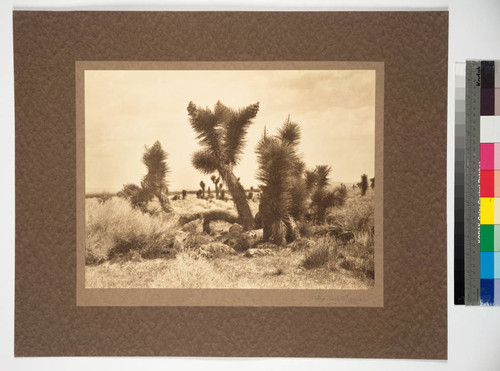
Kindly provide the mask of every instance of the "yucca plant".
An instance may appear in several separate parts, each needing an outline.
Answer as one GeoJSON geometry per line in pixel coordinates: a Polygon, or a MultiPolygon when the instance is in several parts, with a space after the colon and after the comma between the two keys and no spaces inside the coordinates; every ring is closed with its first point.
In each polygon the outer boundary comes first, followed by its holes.
{"type": "Polygon", "coordinates": [[[157,198],[163,211],[170,212],[173,210],[168,199],[168,184],[166,177],[170,171],[166,161],[168,157],[168,155],[163,149],[159,141],[157,141],[150,147],[145,146],[145,151],[143,155],[142,160],[148,171],[141,182],[142,188],[152,195],[157,198]]]}
{"type": "Polygon", "coordinates": [[[361,177],[361,183],[360,181],[357,185],[361,192],[361,196],[365,196],[366,193],[368,188],[368,178],[366,174],[362,174],[361,177]]]}
{"type": "Polygon", "coordinates": [[[128,184],[124,184],[122,190],[117,193],[117,196],[125,199],[129,201],[132,206],[139,209],[144,212],[148,211],[147,210],[147,203],[151,200],[151,195],[141,187],[135,184],[130,183],[128,184]]]}
{"type": "Polygon", "coordinates": [[[336,191],[328,191],[327,188],[330,184],[329,175],[331,171],[331,167],[326,165],[317,165],[315,169],[307,172],[306,180],[309,186],[313,188],[311,199],[311,206],[314,211],[314,217],[317,223],[324,223],[326,215],[326,210],[331,207],[336,205],[339,201],[339,196],[342,196],[342,204],[347,192],[341,188],[336,191]]]}
{"type": "Polygon", "coordinates": [[[128,200],[135,207],[140,208],[143,212],[147,211],[147,204],[156,196],[164,212],[168,212],[172,211],[168,197],[168,185],[166,177],[170,171],[166,162],[168,155],[163,149],[159,141],[156,141],[151,147],[145,146],[145,151],[143,155],[142,160],[148,171],[141,181],[141,186],[133,184],[125,184],[122,190],[117,195],[128,200]]]}
{"type": "Polygon", "coordinates": [[[297,212],[294,207],[294,193],[293,186],[300,176],[304,166],[297,152],[297,148],[300,138],[300,127],[288,118],[276,136],[269,136],[265,133],[259,142],[256,149],[259,167],[256,178],[262,183],[259,187],[261,191],[261,198],[259,208],[260,218],[263,228],[263,239],[279,245],[284,245],[296,237],[296,227],[292,213],[299,214],[304,211],[297,212]]]}
{"type": "Polygon", "coordinates": [[[201,198],[205,198],[205,183],[202,181],[200,181],[201,193],[201,198]]]}
{"type": "Polygon", "coordinates": [[[220,177],[215,177],[217,176],[213,175],[211,177],[212,182],[213,182],[215,187],[216,199],[220,198],[219,197],[219,189],[218,184],[220,180],[220,177]]]}
{"type": "Polygon", "coordinates": [[[234,174],[233,169],[239,162],[243,149],[248,128],[259,111],[259,102],[237,110],[227,107],[219,101],[215,104],[214,109],[197,107],[193,102],[189,103],[187,109],[191,126],[197,134],[201,149],[194,153],[192,157],[192,164],[196,169],[205,174],[217,172],[227,186],[228,190],[231,194],[237,210],[240,223],[246,231],[253,228],[253,217],[247,201],[244,189],[234,174]]]}

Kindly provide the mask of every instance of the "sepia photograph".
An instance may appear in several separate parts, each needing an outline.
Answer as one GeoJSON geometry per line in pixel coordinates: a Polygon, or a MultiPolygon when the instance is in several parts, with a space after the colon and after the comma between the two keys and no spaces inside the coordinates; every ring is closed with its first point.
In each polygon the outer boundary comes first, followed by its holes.
{"type": "Polygon", "coordinates": [[[376,69],[258,69],[236,70],[86,69],[84,73],[84,123],[85,253],[84,276],[85,288],[206,289],[296,289],[365,290],[373,288],[378,272],[375,268],[376,243],[375,202],[378,184],[375,177],[376,139],[376,69]]]}

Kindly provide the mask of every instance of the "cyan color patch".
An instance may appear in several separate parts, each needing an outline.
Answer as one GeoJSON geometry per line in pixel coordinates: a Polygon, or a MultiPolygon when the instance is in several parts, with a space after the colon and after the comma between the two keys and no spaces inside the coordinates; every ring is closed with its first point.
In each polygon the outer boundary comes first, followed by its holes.
{"type": "Polygon", "coordinates": [[[480,275],[481,279],[493,279],[494,277],[494,252],[481,252],[480,255],[480,275]]]}

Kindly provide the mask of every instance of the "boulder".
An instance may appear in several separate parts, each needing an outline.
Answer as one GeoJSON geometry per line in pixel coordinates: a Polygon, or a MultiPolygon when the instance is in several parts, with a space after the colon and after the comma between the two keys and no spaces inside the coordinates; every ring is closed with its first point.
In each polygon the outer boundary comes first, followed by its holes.
{"type": "Polygon", "coordinates": [[[229,233],[231,236],[232,237],[239,237],[243,232],[243,228],[240,224],[236,223],[233,223],[229,229],[229,233]]]}
{"type": "Polygon", "coordinates": [[[256,257],[263,256],[275,255],[275,251],[271,249],[264,248],[252,248],[254,249],[250,249],[245,252],[244,256],[250,258],[256,257]]]}
{"type": "Polygon", "coordinates": [[[235,251],[245,251],[252,248],[256,245],[258,241],[262,240],[262,230],[251,230],[253,231],[248,231],[237,234],[236,233],[230,234],[229,238],[227,241],[228,245],[232,247],[235,251]]]}
{"type": "Polygon", "coordinates": [[[270,249],[275,250],[279,249],[279,246],[273,243],[269,242],[263,242],[255,245],[255,249],[270,249]]]}
{"type": "Polygon", "coordinates": [[[215,258],[221,255],[231,255],[235,253],[235,251],[229,246],[225,244],[218,242],[214,242],[206,244],[200,246],[199,251],[200,256],[207,258],[215,258]]]}

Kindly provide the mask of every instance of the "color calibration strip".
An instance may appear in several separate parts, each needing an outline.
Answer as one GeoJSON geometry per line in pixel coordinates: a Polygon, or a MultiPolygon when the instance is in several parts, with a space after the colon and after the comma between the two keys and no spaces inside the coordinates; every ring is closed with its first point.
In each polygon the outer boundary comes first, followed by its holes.
{"type": "Polygon", "coordinates": [[[455,138],[455,266],[455,289],[454,294],[455,304],[492,306],[500,304],[500,61],[468,61],[456,65],[455,112],[456,131],[455,138]]]}
{"type": "Polygon", "coordinates": [[[480,280],[480,291],[481,305],[500,305],[500,79],[495,78],[495,71],[500,71],[500,63],[491,61],[481,61],[480,107],[480,280]]]}
{"type": "Polygon", "coordinates": [[[480,175],[480,96],[481,62],[477,61],[466,61],[466,68],[465,95],[465,164],[464,187],[465,202],[464,207],[464,257],[465,279],[465,305],[480,305],[480,191],[479,187],[480,175]]]}

